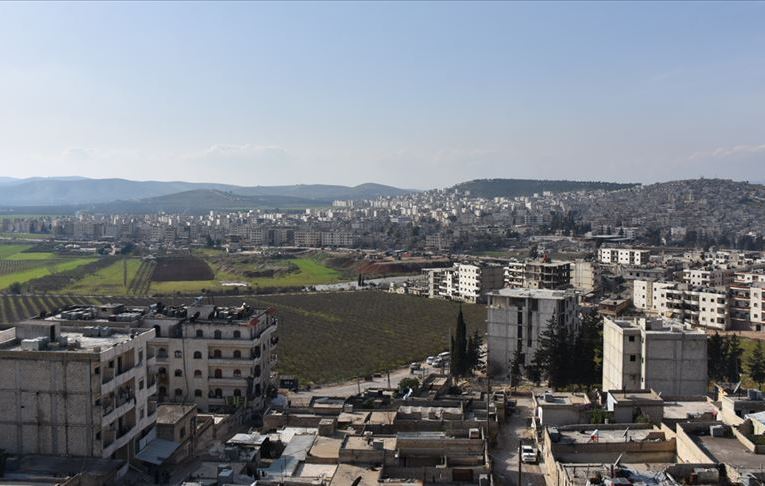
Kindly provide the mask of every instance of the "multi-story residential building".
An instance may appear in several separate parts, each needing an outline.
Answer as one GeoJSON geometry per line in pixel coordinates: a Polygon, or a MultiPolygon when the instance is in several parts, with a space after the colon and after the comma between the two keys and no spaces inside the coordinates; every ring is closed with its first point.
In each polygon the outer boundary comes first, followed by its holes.
{"type": "Polygon", "coordinates": [[[629,248],[621,248],[601,247],[598,251],[598,261],[607,264],[634,265],[638,266],[647,264],[649,262],[650,254],[650,250],[629,248]]]}
{"type": "Polygon", "coordinates": [[[604,321],[603,342],[603,390],[648,389],[667,395],[704,395],[707,390],[707,341],[705,333],[679,321],[664,318],[612,319],[606,317],[604,321]]]}
{"type": "Polygon", "coordinates": [[[497,264],[475,264],[461,263],[448,268],[436,268],[423,270],[428,274],[428,294],[431,298],[435,297],[475,303],[484,300],[488,292],[504,287],[504,268],[497,264]]]}
{"type": "Polygon", "coordinates": [[[765,284],[765,278],[763,274],[755,273],[737,273],[736,278],[730,287],[731,302],[730,309],[732,325],[735,329],[746,330],[761,331],[765,330],[765,300],[763,300],[765,284]]]}
{"type": "Polygon", "coordinates": [[[577,299],[575,290],[521,289],[505,288],[488,294],[488,308],[487,313],[489,372],[497,376],[508,376],[517,349],[520,349],[520,355],[523,366],[531,365],[534,354],[538,347],[540,335],[554,319],[572,329],[578,326],[577,299]]]}
{"type": "Polygon", "coordinates": [[[633,285],[633,305],[639,309],[666,317],[674,318],[691,325],[720,330],[725,330],[731,327],[730,294],[724,287],[711,288],[699,287],[690,287],[685,284],[646,280],[634,280],[633,285]]]}
{"type": "Polygon", "coordinates": [[[0,448],[11,454],[43,454],[67,456],[84,456],[130,460],[152,440],[156,416],[156,403],[153,398],[158,386],[148,368],[156,360],[147,344],[156,332],[152,329],[93,327],[63,327],[59,321],[37,320],[20,323],[0,333],[0,407],[4,411],[0,420],[0,448]]]}
{"type": "Polygon", "coordinates": [[[154,368],[159,378],[158,394],[161,401],[195,402],[202,411],[222,410],[232,405],[243,405],[251,411],[259,411],[265,405],[265,395],[271,380],[271,371],[275,363],[278,338],[276,334],[278,320],[273,310],[255,309],[246,304],[239,307],[221,307],[198,302],[187,306],[154,308],[143,320],[145,326],[154,328],[157,336],[149,343],[157,358],[154,368]]]}
{"type": "Polygon", "coordinates": [[[682,275],[682,282],[694,287],[711,287],[726,286],[732,281],[734,273],[733,270],[717,268],[701,268],[699,269],[684,269],[682,275]]]}
{"type": "Polygon", "coordinates": [[[571,285],[575,288],[585,293],[589,293],[597,291],[600,287],[600,281],[601,275],[599,266],[593,262],[582,260],[576,260],[571,267],[571,285]]]}
{"type": "Polygon", "coordinates": [[[561,289],[568,287],[571,282],[571,264],[567,262],[529,261],[525,262],[510,262],[504,269],[504,275],[505,287],[518,288],[561,289]]]}
{"type": "Polygon", "coordinates": [[[494,290],[504,287],[504,269],[501,265],[495,264],[459,264],[456,266],[457,280],[457,294],[459,299],[466,302],[476,302],[483,301],[487,293],[494,290]]]}

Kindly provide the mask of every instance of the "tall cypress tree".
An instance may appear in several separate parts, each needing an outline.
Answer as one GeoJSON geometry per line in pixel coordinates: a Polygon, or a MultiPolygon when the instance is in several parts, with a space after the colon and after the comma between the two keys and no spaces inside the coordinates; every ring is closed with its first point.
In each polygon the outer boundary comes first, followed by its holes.
{"type": "Polygon", "coordinates": [[[451,374],[455,376],[462,376],[466,374],[468,370],[468,346],[467,329],[461,306],[460,306],[454,338],[453,348],[451,352],[451,374]]]}
{"type": "Polygon", "coordinates": [[[758,388],[762,388],[762,383],[765,382],[765,355],[763,352],[762,341],[757,340],[756,345],[747,362],[749,369],[749,375],[752,380],[758,384],[758,388]]]}
{"type": "Polygon", "coordinates": [[[725,349],[723,339],[717,331],[713,335],[708,338],[708,375],[710,379],[717,381],[723,381],[725,374],[725,349]]]}
{"type": "Polygon", "coordinates": [[[743,352],[740,346],[740,342],[737,335],[733,334],[730,338],[725,340],[728,341],[726,361],[726,377],[731,382],[737,382],[740,380],[741,362],[741,356],[743,352]]]}

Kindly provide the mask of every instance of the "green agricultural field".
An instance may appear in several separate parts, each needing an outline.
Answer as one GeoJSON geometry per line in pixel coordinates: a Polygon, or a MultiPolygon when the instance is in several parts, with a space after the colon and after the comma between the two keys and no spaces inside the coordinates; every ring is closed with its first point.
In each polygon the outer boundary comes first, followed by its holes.
{"type": "Polygon", "coordinates": [[[242,274],[249,270],[257,269],[257,265],[249,264],[239,265],[235,263],[225,266],[217,265],[215,260],[209,262],[215,274],[215,280],[173,281],[152,281],[149,293],[166,295],[200,293],[202,289],[221,291],[227,289],[220,283],[228,281],[246,283],[253,287],[267,288],[288,287],[301,287],[339,282],[347,279],[341,272],[330,267],[313,258],[294,258],[290,259],[281,259],[272,261],[274,266],[285,269],[285,271],[273,277],[263,277],[249,278],[242,274]],[[287,266],[291,264],[296,267],[296,271],[286,271],[287,266]],[[236,273],[230,270],[232,266],[236,268],[236,273]]]}
{"type": "Polygon", "coordinates": [[[51,260],[57,258],[56,254],[49,252],[31,252],[25,253],[23,252],[19,252],[8,256],[6,259],[11,260],[17,260],[26,261],[37,260],[35,261],[44,260],[51,260]]]}
{"type": "Polygon", "coordinates": [[[116,261],[108,266],[88,275],[64,288],[59,292],[67,294],[92,295],[124,295],[128,293],[128,289],[124,284],[124,272],[126,267],[127,273],[127,281],[128,287],[135,277],[141,264],[141,260],[136,258],[129,258],[126,264],[121,259],[116,261]]]}
{"type": "MultiPolygon", "coordinates": [[[[455,302],[370,291],[359,292],[313,293],[255,297],[215,297],[216,305],[238,305],[244,300],[260,307],[276,307],[280,320],[278,352],[280,373],[297,375],[303,383],[332,383],[404,366],[408,363],[448,349],[450,333],[454,328],[459,307],[455,302]]],[[[52,310],[66,304],[90,302],[109,302],[105,299],[80,296],[43,295],[39,296],[0,296],[0,316],[7,322],[19,321],[43,310],[52,310]]],[[[485,307],[481,305],[462,305],[470,332],[485,330],[485,307]]],[[[147,305],[156,299],[129,297],[118,301],[132,305],[147,305]]],[[[190,298],[174,297],[163,299],[168,304],[188,303],[190,298]]]]}
{"type": "Polygon", "coordinates": [[[14,244],[2,244],[0,247],[0,259],[6,259],[13,256],[18,254],[32,247],[32,245],[14,244]]]}
{"type": "Polygon", "coordinates": [[[46,264],[29,269],[11,273],[0,275],[0,290],[4,290],[15,282],[21,283],[25,283],[31,280],[36,279],[77,268],[97,260],[95,257],[86,257],[84,258],[63,258],[50,261],[46,264]]]}

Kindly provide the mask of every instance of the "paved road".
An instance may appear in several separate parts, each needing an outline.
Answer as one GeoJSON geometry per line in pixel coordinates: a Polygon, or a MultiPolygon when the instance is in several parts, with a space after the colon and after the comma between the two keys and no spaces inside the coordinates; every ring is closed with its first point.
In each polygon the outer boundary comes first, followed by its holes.
{"type": "Polygon", "coordinates": [[[532,439],[531,430],[528,425],[532,414],[532,403],[530,397],[514,396],[512,398],[517,400],[516,412],[507,419],[500,430],[497,441],[497,446],[491,450],[495,480],[497,484],[517,486],[544,486],[543,464],[522,464],[521,485],[518,485],[518,468],[519,464],[518,455],[519,444],[522,439],[532,439]]]}
{"type": "MultiPolygon", "coordinates": [[[[369,388],[380,387],[384,388],[388,386],[388,374],[382,373],[379,377],[375,377],[372,381],[366,381],[362,379],[359,381],[353,380],[339,384],[324,386],[318,388],[314,388],[309,391],[303,391],[289,394],[290,399],[296,398],[318,396],[329,396],[346,397],[354,395],[369,388]]],[[[411,373],[408,367],[394,370],[390,372],[390,386],[396,388],[401,380],[405,378],[414,377],[421,378],[432,372],[436,372],[435,369],[422,363],[423,370],[419,371],[414,374],[411,373]]]]}

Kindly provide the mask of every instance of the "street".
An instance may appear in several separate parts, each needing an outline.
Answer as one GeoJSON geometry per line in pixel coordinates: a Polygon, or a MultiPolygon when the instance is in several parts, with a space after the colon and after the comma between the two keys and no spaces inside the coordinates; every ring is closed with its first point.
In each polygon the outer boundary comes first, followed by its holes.
{"type": "MultiPolygon", "coordinates": [[[[529,439],[527,443],[532,443],[532,433],[529,425],[532,414],[532,402],[530,396],[514,396],[510,397],[517,400],[516,412],[507,419],[501,428],[497,440],[497,446],[490,451],[493,463],[494,474],[497,484],[518,486],[519,446],[521,439],[529,439]]],[[[526,486],[545,486],[545,481],[543,471],[543,463],[537,464],[522,464],[521,485],[526,486]]],[[[540,462],[542,458],[540,453],[540,462]]]]}

